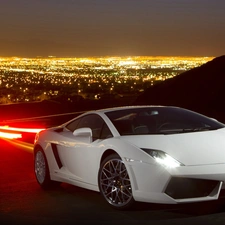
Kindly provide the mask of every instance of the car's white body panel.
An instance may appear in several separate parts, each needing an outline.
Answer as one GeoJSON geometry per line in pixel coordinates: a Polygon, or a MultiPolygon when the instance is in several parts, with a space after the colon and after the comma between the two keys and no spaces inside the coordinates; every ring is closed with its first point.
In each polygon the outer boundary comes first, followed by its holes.
{"type": "Polygon", "coordinates": [[[52,180],[65,182],[92,190],[99,191],[98,182],[98,174],[102,157],[105,151],[112,150],[120,156],[125,164],[129,175],[132,187],[132,192],[134,199],[138,201],[160,203],[174,203],[203,201],[217,199],[221,189],[225,187],[225,128],[210,131],[166,135],[162,134],[148,135],[120,136],[118,132],[103,112],[97,112],[102,117],[111,129],[114,137],[109,138],[102,140],[98,139],[94,141],[90,140],[90,137],[85,136],[75,136],[62,125],[64,132],[55,132],[56,127],[46,131],[42,131],[36,141],[35,146],[41,146],[46,155],[50,171],[50,175],[52,180]],[[173,198],[166,194],[165,190],[172,177],[176,177],[213,180],[218,181],[218,184],[210,195],[200,197],[188,198],[173,198]],[[166,168],[160,165],[148,154],[144,151],[140,150],[141,148],[148,149],[154,149],[163,151],[182,163],[184,165],[174,168],[166,168]],[[63,165],[60,169],[52,150],[52,144],[57,145],[58,155],[63,165]]]}
{"type": "Polygon", "coordinates": [[[224,163],[225,161],[225,127],[223,129],[212,131],[192,133],[188,133],[169,135],[147,135],[137,136],[121,137],[129,142],[135,144],[137,147],[142,148],[159,149],[163,150],[170,155],[174,156],[175,154],[177,160],[181,162],[186,166],[193,165],[200,165],[224,163]],[[224,151],[221,150],[224,149],[224,151]]]}

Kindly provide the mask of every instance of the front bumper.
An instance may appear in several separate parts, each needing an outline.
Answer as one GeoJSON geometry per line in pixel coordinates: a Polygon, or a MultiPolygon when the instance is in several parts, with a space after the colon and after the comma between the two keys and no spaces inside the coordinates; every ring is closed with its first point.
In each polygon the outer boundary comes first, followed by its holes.
{"type": "Polygon", "coordinates": [[[173,168],[167,169],[157,164],[151,164],[139,161],[135,161],[127,163],[127,168],[129,173],[132,186],[133,196],[136,201],[159,203],[172,204],[181,203],[196,202],[214,200],[218,199],[220,194],[221,189],[225,189],[225,164],[206,165],[196,166],[184,166],[173,168]]]}

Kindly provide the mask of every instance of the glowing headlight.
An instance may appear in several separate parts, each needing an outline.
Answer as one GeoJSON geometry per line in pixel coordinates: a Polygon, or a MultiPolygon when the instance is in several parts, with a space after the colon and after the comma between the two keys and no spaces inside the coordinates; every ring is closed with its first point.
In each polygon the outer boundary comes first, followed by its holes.
{"type": "Polygon", "coordinates": [[[169,168],[173,168],[181,166],[183,166],[183,164],[178,161],[170,156],[164,152],[159,150],[143,149],[141,150],[143,150],[154,158],[157,162],[165,167],[169,168]]]}

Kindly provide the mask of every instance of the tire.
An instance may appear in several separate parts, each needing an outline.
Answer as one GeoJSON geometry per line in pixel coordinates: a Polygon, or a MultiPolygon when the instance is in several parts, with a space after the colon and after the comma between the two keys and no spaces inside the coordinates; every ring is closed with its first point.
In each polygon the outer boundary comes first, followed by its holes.
{"type": "Polygon", "coordinates": [[[98,177],[98,183],[100,191],[101,194],[104,198],[110,205],[112,207],[116,209],[123,210],[131,208],[135,201],[134,201],[132,193],[132,189],[130,179],[126,168],[124,163],[118,154],[114,154],[110,155],[104,159],[100,166],[98,177]]]}
{"type": "Polygon", "coordinates": [[[48,165],[46,157],[43,150],[41,148],[37,148],[39,149],[35,150],[34,157],[34,170],[36,179],[40,186],[45,189],[52,187],[55,182],[50,179],[50,174],[48,165]]]}

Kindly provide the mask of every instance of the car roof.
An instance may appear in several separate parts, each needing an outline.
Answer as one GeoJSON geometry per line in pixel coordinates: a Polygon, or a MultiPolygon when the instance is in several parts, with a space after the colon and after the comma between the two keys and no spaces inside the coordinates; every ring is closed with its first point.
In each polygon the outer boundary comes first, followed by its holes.
{"type": "Polygon", "coordinates": [[[116,107],[101,109],[94,111],[97,112],[104,113],[116,111],[120,110],[131,109],[144,108],[148,107],[146,108],[154,108],[169,107],[169,106],[153,105],[136,105],[134,106],[124,106],[116,107]]]}

